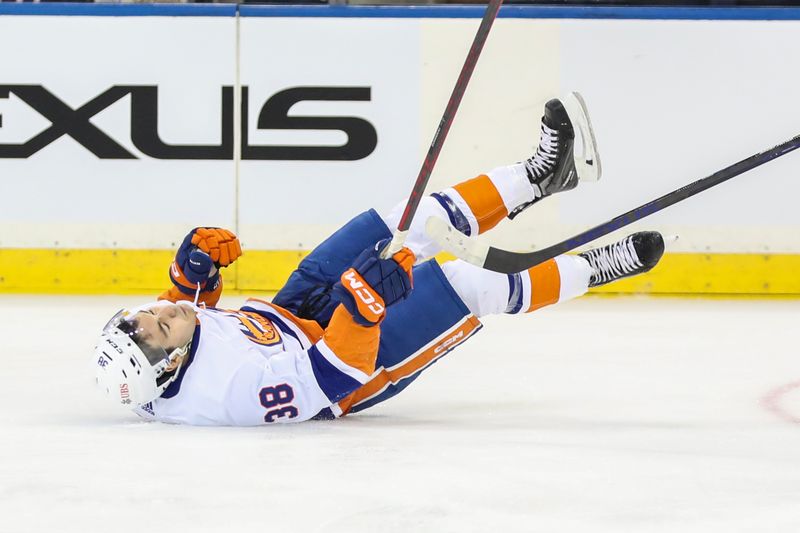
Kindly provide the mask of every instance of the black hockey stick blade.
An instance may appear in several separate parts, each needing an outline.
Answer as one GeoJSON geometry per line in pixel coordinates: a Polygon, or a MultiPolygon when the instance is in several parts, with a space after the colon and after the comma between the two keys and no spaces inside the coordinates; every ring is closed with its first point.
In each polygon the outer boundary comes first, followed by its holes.
{"type": "Polygon", "coordinates": [[[529,252],[514,252],[496,248],[464,235],[441,219],[432,217],[426,222],[426,231],[446,251],[466,261],[486,269],[507,274],[521,272],[592,241],[717,185],[790,152],[800,147],[800,134],[790,140],[740,161],[713,174],[680,188],[555,245],[540,250],[529,252]]]}

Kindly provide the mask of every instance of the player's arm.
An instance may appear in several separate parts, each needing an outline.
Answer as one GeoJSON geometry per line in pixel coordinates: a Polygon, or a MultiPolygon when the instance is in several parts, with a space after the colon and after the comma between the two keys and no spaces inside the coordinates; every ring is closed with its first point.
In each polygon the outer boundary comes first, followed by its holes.
{"type": "Polygon", "coordinates": [[[226,229],[201,227],[192,230],[184,239],[176,254],[175,259],[170,266],[169,275],[173,284],[171,288],[160,295],[159,299],[174,302],[181,300],[194,301],[198,288],[200,289],[198,302],[213,308],[219,300],[223,285],[220,269],[228,266],[242,255],[240,243],[235,234],[226,229]]]}
{"type": "Polygon", "coordinates": [[[412,288],[411,268],[414,262],[414,254],[405,248],[386,261],[379,257],[384,242],[364,251],[356,260],[351,268],[344,272],[334,289],[334,294],[341,303],[336,309],[321,339],[308,349],[298,353],[286,352],[274,356],[267,362],[257,385],[248,387],[236,387],[233,393],[240,396],[245,389],[256,395],[261,410],[243,412],[244,420],[236,420],[241,424],[297,422],[309,419],[367,383],[375,369],[380,336],[380,324],[386,315],[386,308],[407,297],[412,288]]]}
{"type": "Polygon", "coordinates": [[[380,324],[384,319],[387,308],[408,296],[413,286],[412,269],[415,259],[414,254],[406,247],[389,259],[381,259],[380,253],[387,241],[382,241],[363,251],[355,260],[352,267],[343,273],[333,289],[334,298],[341,302],[334,312],[321,340],[309,351],[317,380],[332,404],[354,391],[366,382],[374,371],[380,339],[380,324]]]}

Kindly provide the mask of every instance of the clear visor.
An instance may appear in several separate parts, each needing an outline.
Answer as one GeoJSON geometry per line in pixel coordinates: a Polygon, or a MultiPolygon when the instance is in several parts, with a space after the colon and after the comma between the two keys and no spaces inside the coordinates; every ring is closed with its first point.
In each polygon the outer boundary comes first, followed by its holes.
{"type": "MultiPolygon", "coordinates": [[[[158,344],[147,342],[147,337],[143,329],[140,328],[136,317],[138,309],[134,310],[122,309],[114,315],[104,327],[103,332],[110,337],[118,340],[135,344],[144,355],[151,366],[161,366],[167,364],[170,358],[166,350],[158,344]]],[[[164,371],[162,367],[159,373],[164,371]]]]}

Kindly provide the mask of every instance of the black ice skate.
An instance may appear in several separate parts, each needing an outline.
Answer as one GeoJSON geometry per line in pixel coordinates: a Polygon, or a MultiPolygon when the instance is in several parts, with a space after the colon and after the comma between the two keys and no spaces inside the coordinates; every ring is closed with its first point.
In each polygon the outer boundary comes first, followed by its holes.
{"type": "Polygon", "coordinates": [[[664,240],[659,232],[651,231],[642,231],[630,235],[615,243],[578,254],[588,261],[593,270],[589,283],[590,287],[600,286],[619,279],[649,271],[657,264],[664,252],[664,240]]]}
{"type": "Polygon", "coordinates": [[[552,99],[545,104],[544,115],[541,120],[541,132],[539,144],[535,154],[523,163],[534,192],[534,199],[517,207],[508,216],[511,220],[518,214],[543,198],[559,192],[570,190],[576,187],[579,180],[589,180],[596,181],[600,175],[600,165],[593,133],[584,101],[578,93],[571,93],[563,102],[558,99],[552,99]],[[575,146],[575,130],[576,126],[583,150],[581,154],[576,155],[575,146]]]}

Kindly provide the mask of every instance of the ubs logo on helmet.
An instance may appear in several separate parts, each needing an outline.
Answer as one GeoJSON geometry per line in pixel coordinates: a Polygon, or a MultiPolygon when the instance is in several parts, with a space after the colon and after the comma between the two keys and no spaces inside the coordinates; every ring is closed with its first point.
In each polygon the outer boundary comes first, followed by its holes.
{"type": "Polygon", "coordinates": [[[130,404],[131,402],[129,389],[128,384],[124,383],[120,384],[119,388],[121,403],[126,404],[130,404]]]}

